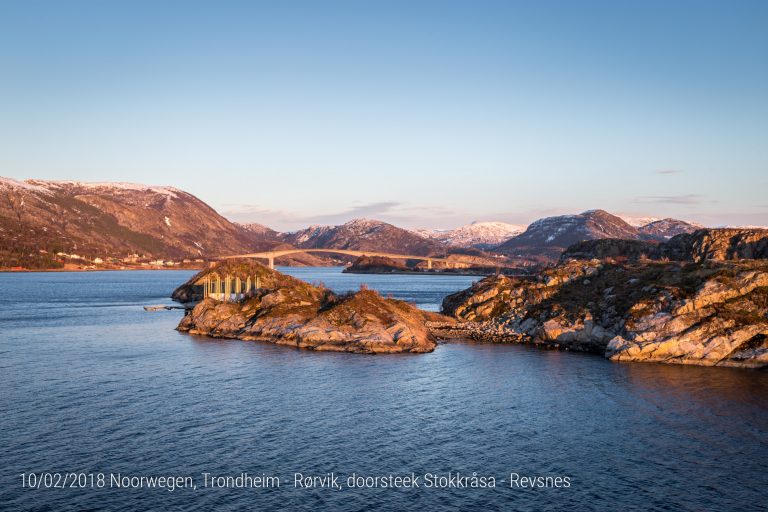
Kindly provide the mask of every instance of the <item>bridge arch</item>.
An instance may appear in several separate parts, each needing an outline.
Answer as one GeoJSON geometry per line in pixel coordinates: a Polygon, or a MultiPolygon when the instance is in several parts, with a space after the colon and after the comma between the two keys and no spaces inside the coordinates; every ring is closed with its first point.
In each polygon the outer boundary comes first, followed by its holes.
{"type": "Polygon", "coordinates": [[[444,263],[448,266],[457,264],[456,262],[445,258],[438,258],[429,256],[387,253],[375,251],[363,251],[343,249],[317,248],[295,248],[282,250],[226,256],[220,259],[254,258],[267,260],[269,268],[273,269],[275,258],[292,254],[301,253],[325,253],[336,254],[360,257],[360,256],[383,257],[399,260],[415,260],[427,262],[428,269],[432,269],[434,261],[444,263]]]}

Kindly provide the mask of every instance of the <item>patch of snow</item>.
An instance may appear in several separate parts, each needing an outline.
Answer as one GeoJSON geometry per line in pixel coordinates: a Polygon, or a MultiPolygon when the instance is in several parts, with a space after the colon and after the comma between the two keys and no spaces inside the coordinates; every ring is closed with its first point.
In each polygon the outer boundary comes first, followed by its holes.
{"type": "Polygon", "coordinates": [[[386,225],[386,223],[379,221],[371,219],[363,218],[358,219],[354,219],[342,225],[342,227],[346,228],[354,232],[362,234],[377,230],[386,225]]]}
{"type": "Polygon", "coordinates": [[[289,233],[289,235],[295,236],[294,242],[297,244],[301,244],[316,236],[318,236],[332,229],[332,226],[324,225],[311,225],[304,229],[289,233]]]}
{"type": "Polygon", "coordinates": [[[559,216],[555,216],[542,218],[535,221],[529,226],[529,229],[533,228],[534,229],[544,228],[544,227],[555,224],[566,224],[571,225],[575,224],[579,217],[578,215],[563,215],[559,216]]]}
{"type": "Polygon", "coordinates": [[[659,221],[661,219],[657,217],[647,216],[636,216],[629,214],[622,214],[620,213],[616,215],[630,225],[634,227],[641,227],[651,223],[659,221]]]}
{"type": "Polygon", "coordinates": [[[164,216],[164,220],[165,224],[169,227],[171,227],[171,223],[169,218],[168,216],[164,216]]]}
{"type": "Polygon", "coordinates": [[[36,185],[28,182],[16,180],[11,178],[1,177],[0,175],[0,187],[13,188],[21,189],[49,194],[51,194],[49,190],[41,186],[36,185]]]}
{"type": "Polygon", "coordinates": [[[419,235],[436,240],[448,245],[452,245],[462,247],[469,247],[475,245],[497,245],[525,231],[525,226],[495,221],[484,221],[486,222],[475,221],[470,224],[451,230],[436,230],[414,229],[411,231],[419,235]]]}
{"type": "Polygon", "coordinates": [[[124,182],[91,182],[69,181],[47,180],[26,180],[26,183],[50,189],[55,188],[73,187],[77,188],[94,190],[99,189],[104,189],[145,192],[152,192],[158,194],[165,195],[172,198],[178,198],[178,193],[183,193],[183,190],[168,186],[158,186],[124,182]]]}

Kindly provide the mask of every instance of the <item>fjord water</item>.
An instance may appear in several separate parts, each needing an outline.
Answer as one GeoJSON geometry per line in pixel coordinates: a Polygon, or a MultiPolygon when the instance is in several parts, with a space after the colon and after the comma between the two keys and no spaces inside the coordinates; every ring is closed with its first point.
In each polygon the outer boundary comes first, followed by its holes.
{"type": "MultiPolygon", "coordinates": [[[[190,276],[191,271],[0,274],[0,509],[7,510],[412,510],[764,510],[768,465],[768,373],[748,370],[612,363],[597,356],[540,350],[523,346],[462,344],[440,345],[433,354],[378,356],[309,352],[265,343],[207,339],[175,332],[182,311],[144,312],[143,305],[168,303],[171,290],[190,276]],[[294,472],[319,476],[327,472],[364,475],[461,472],[495,476],[499,480],[497,489],[293,489],[294,472]],[[19,474],[31,472],[109,472],[130,475],[193,475],[199,489],[22,489],[19,474]],[[282,480],[280,489],[200,489],[202,472],[218,475],[278,475],[282,480]],[[510,489],[509,473],[571,477],[571,488],[510,489]]],[[[335,269],[285,269],[294,275],[338,290],[355,289],[364,281],[374,288],[434,311],[444,295],[469,285],[475,278],[457,276],[347,275],[335,269]]]]}

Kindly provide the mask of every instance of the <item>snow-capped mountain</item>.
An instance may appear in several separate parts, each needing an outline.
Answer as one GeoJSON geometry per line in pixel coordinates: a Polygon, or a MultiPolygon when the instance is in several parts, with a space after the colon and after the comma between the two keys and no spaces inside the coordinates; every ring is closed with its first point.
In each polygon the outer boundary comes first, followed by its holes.
{"type": "Polygon", "coordinates": [[[16,180],[0,177],[0,252],[7,250],[8,254],[21,253],[27,258],[30,254],[74,251],[83,255],[115,257],[136,254],[162,258],[213,256],[266,249],[281,242],[275,238],[234,225],[195,196],[176,188],[125,183],[88,183],[72,181],[16,180]]]}
{"type": "Polygon", "coordinates": [[[705,228],[704,226],[675,219],[669,218],[654,221],[637,228],[641,238],[655,240],[666,240],[683,233],[691,233],[699,229],[705,228]]]}
{"type": "Polygon", "coordinates": [[[674,219],[666,219],[653,221],[640,227],[633,226],[618,216],[609,213],[603,210],[590,210],[576,215],[566,215],[543,218],[532,223],[525,232],[500,245],[495,249],[506,254],[538,254],[550,256],[556,256],[568,247],[582,241],[609,238],[631,240],[644,240],[663,241],[677,234],[694,232],[699,226],[674,219]]]}
{"type": "Polygon", "coordinates": [[[526,226],[495,221],[476,222],[451,230],[414,230],[420,235],[433,239],[450,246],[467,248],[472,247],[480,249],[487,249],[496,246],[509,239],[525,231],[526,226]]]}

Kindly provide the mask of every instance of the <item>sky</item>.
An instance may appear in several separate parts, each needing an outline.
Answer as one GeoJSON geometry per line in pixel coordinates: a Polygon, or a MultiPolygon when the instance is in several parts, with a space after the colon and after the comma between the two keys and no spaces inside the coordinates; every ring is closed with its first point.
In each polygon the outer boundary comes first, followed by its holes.
{"type": "Polygon", "coordinates": [[[0,0],[0,177],[129,182],[176,186],[197,196],[234,221],[262,223],[279,230],[295,230],[310,224],[336,224],[358,217],[376,218],[407,227],[450,228],[481,219],[525,224],[539,217],[602,208],[615,213],[679,218],[709,225],[768,225],[768,2],[732,0],[554,1],[287,1],[0,0]]]}

